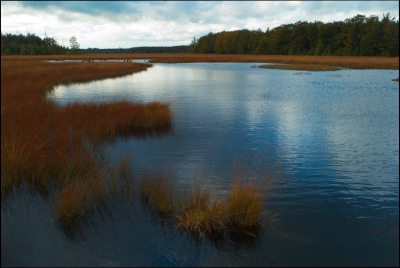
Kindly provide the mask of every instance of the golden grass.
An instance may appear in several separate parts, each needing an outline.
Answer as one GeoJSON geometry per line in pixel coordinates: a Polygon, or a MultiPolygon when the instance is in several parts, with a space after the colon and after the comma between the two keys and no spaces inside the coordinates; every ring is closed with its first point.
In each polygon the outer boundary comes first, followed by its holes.
{"type": "Polygon", "coordinates": [[[248,234],[254,235],[250,230],[263,227],[262,223],[265,215],[266,203],[273,197],[275,184],[279,178],[276,174],[278,163],[266,163],[265,152],[255,154],[247,153],[240,159],[235,161],[233,165],[233,173],[226,194],[222,194],[217,188],[217,182],[212,186],[203,186],[201,180],[194,176],[189,189],[179,188],[174,181],[163,175],[157,176],[147,173],[142,177],[140,191],[141,198],[150,209],[156,211],[162,215],[172,216],[176,219],[177,227],[197,237],[201,236],[220,235],[227,231],[239,232],[244,231],[248,234]]]}
{"type": "Polygon", "coordinates": [[[262,221],[265,210],[265,204],[268,196],[267,189],[273,185],[273,178],[269,177],[265,177],[260,181],[247,180],[247,176],[235,176],[230,184],[227,198],[214,190],[216,188],[206,189],[199,185],[193,185],[191,191],[180,197],[179,207],[176,216],[178,227],[185,230],[194,235],[210,235],[223,233],[227,230],[232,230],[236,231],[247,230],[254,227],[263,227],[262,221]]]}
{"type": "Polygon", "coordinates": [[[394,79],[391,80],[394,81],[399,82],[399,78],[396,78],[394,79]]]}
{"type": "Polygon", "coordinates": [[[203,234],[211,234],[220,233],[224,231],[225,202],[222,198],[217,198],[214,196],[216,183],[211,187],[206,187],[200,184],[199,178],[196,177],[196,172],[195,172],[189,189],[184,191],[182,188],[178,196],[178,206],[175,217],[179,228],[187,231],[196,236],[203,234]]]}
{"type": "Polygon", "coordinates": [[[231,227],[246,228],[253,227],[261,225],[261,220],[264,209],[264,205],[265,199],[260,192],[257,184],[246,183],[243,179],[237,179],[231,184],[231,188],[229,192],[229,196],[226,215],[228,215],[228,223],[231,227]]]}
{"type": "MultiPolygon", "coordinates": [[[[191,205],[187,204],[182,210],[180,214],[176,216],[178,223],[178,227],[186,230],[190,233],[195,235],[206,234],[211,234],[220,233],[224,231],[225,214],[226,210],[226,204],[218,200],[211,201],[207,199],[206,204],[202,204],[196,203],[191,205]]],[[[197,195],[193,198],[199,198],[197,195]]]]}
{"type": "Polygon", "coordinates": [[[324,65],[320,64],[279,64],[277,65],[262,65],[258,66],[259,68],[272,69],[294,70],[307,71],[334,71],[339,70],[339,68],[335,66],[324,65]]]}

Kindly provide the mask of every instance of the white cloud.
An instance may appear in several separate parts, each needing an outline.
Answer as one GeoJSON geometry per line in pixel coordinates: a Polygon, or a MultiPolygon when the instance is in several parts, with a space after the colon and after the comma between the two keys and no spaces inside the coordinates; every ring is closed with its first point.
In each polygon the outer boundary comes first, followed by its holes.
{"type": "Polygon", "coordinates": [[[317,20],[325,22],[342,20],[353,17],[358,14],[382,16],[388,12],[397,19],[399,3],[395,1],[285,1],[247,1],[209,2],[205,1],[195,2],[190,1],[140,2],[101,2],[43,2],[1,2],[2,32],[19,33],[32,32],[43,38],[45,30],[49,36],[55,37],[59,42],[67,40],[73,35],[77,37],[82,48],[93,47],[104,48],[142,46],[161,46],[184,45],[189,44],[194,35],[200,37],[211,32],[227,31],[246,28],[250,30],[261,28],[264,32],[268,27],[271,29],[280,25],[300,21],[312,21],[317,20]]]}

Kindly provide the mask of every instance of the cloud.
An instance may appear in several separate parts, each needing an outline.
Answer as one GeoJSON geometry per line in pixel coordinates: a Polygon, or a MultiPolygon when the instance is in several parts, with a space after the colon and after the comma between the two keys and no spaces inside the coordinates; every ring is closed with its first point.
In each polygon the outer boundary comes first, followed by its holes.
{"type": "Polygon", "coordinates": [[[45,29],[48,35],[65,40],[74,34],[81,42],[81,47],[97,47],[101,48],[163,45],[167,46],[189,44],[194,35],[200,37],[211,32],[216,32],[239,29],[271,29],[283,24],[318,20],[324,22],[344,20],[353,17],[358,14],[382,16],[388,12],[397,19],[399,3],[395,1],[276,1],[230,1],[226,2],[202,1],[133,1],[129,2],[99,1],[74,2],[48,1],[1,2],[2,32],[28,31],[33,32],[44,38],[45,29]]]}
{"type": "Polygon", "coordinates": [[[67,1],[69,2],[61,1],[20,1],[21,5],[24,7],[42,11],[48,11],[61,10],[69,12],[73,12],[83,14],[94,15],[117,14],[131,13],[135,13],[135,9],[134,7],[136,2],[100,1],[67,1]]]}

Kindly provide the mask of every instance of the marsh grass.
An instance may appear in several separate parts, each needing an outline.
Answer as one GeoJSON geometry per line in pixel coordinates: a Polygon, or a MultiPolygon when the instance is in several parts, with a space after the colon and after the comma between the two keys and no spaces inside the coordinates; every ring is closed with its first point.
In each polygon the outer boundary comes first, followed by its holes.
{"type": "MultiPolygon", "coordinates": [[[[136,180],[130,172],[131,168],[129,160],[122,160],[115,169],[105,167],[98,155],[102,143],[112,140],[117,136],[134,135],[139,132],[146,135],[152,131],[167,130],[171,128],[171,112],[169,103],[158,103],[138,104],[122,101],[103,104],[76,103],[61,107],[45,100],[44,96],[55,84],[88,81],[110,77],[116,77],[133,72],[142,71],[151,66],[129,63],[102,63],[94,62],[89,64],[73,63],[52,64],[42,61],[44,57],[2,57],[1,102],[1,147],[1,189],[3,198],[22,182],[28,183],[39,191],[46,189],[50,185],[56,196],[55,218],[67,231],[75,230],[77,225],[92,214],[95,208],[99,208],[119,193],[123,193],[131,201],[138,191],[141,199],[151,210],[176,221],[178,227],[195,235],[222,233],[261,226],[266,204],[271,196],[276,174],[270,172],[271,166],[265,165],[262,154],[250,154],[231,165],[234,170],[232,177],[220,178],[229,181],[229,187],[216,183],[210,187],[205,184],[206,178],[194,179],[189,189],[179,189],[174,177],[152,173],[143,175],[141,180],[136,180]]],[[[238,59],[234,57],[196,58],[192,56],[174,54],[178,59],[195,61],[223,59],[227,61],[238,59]]],[[[246,62],[250,58],[238,58],[246,62]]]]}
{"type": "Polygon", "coordinates": [[[394,78],[396,79],[392,79],[392,81],[399,82],[399,78],[394,78]]]}
{"type": "Polygon", "coordinates": [[[155,175],[151,173],[146,173],[142,175],[140,187],[140,194],[142,201],[146,203],[150,210],[158,212],[161,216],[169,216],[174,210],[176,206],[176,201],[174,197],[174,185],[173,180],[167,178],[163,175],[155,175]]]}
{"type": "Polygon", "coordinates": [[[1,140],[1,192],[2,196],[8,195],[14,186],[18,186],[23,178],[27,176],[29,164],[29,161],[32,156],[32,151],[29,146],[30,143],[29,140],[21,139],[20,133],[23,133],[22,128],[17,126],[13,126],[4,130],[2,127],[1,140]]]}
{"type": "Polygon", "coordinates": [[[197,178],[195,171],[189,189],[181,189],[179,194],[178,209],[176,212],[176,217],[178,228],[183,229],[196,236],[204,234],[214,234],[223,232],[224,224],[224,214],[226,210],[226,205],[223,199],[214,197],[217,183],[210,186],[201,185],[201,179],[197,178]]]}
{"type": "Polygon", "coordinates": [[[46,193],[50,188],[59,196],[54,217],[68,229],[92,212],[93,207],[105,202],[121,185],[119,177],[127,177],[126,164],[122,163],[115,172],[117,177],[112,176],[113,172],[105,169],[101,166],[97,156],[99,145],[118,136],[130,136],[139,132],[142,136],[157,130],[170,131],[171,123],[171,112],[169,103],[134,103],[126,101],[118,101],[102,104],[78,103],[60,107],[45,99],[45,94],[56,85],[75,82],[86,82],[98,79],[117,77],[145,70],[152,65],[127,62],[122,63],[110,62],[95,62],[88,64],[77,62],[68,62],[57,64],[46,62],[40,57],[1,57],[1,132],[1,193],[4,198],[24,182],[40,192],[46,193]]]}
{"type": "Polygon", "coordinates": [[[259,229],[264,227],[264,222],[266,214],[266,203],[281,189],[276,189],[276,183],[284,178],[280,169],[279,161],[271,161],[266,158],[266,152],[245,153],[241,158],[236,159],[232,165],[232,175],[227,179],[220,176],[213,184],[205,184],[206,178],[198,175],[195,171],[189,187],[179,187],[175,182],[169,181],[164,175],[159,178],[147,175],[143,177],[140,191],[147,204],[159,212],[165,213],[164,205],[168,199],[168,215],[173,215],[179,229],[186,231],[197,238],[222,235],[227,232],[242,233],[247,235],[256,236],[259,229]],[[221,182],[225,185],[226,193],[222,192],[221,182]],[[166,198],[164,193],[168,193],[166,198]]]}
{"type": "Polygon", "coordinates": [[[67,228],[73,227],[80,219],[85,217],[92,211],[95,206],[100,206],[106,199],[108,190],[107,183],[107,171],[101,169],[95,168],[85,174],[72,178],[69,183],[64,186],[61,190],[56,213],[58,221],[62,223],[67,228]]]}
{"type": "Polygon", "coordinates": [[[261,226],[261,220],[264,209],[264,198],[260,195],[259,190],[256,185],[252,185],[251,183],[246,183],[241,178],[232,182],[231,188],[229,192],[229,196],[226,215],[228,215],[228,224],[232,227],[245,228],[257,226],[261,226]]]}

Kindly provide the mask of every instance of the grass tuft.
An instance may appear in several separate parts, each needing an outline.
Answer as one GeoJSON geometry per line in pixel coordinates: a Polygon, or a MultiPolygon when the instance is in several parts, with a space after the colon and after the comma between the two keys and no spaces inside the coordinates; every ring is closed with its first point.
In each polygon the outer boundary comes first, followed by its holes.
{"type": "Polygon", "coordinates": [[[229,197],[227,207],[227,219],[229,227],[238,228],[246,228],[258,226],[261,226],[261,221],[264,209],[265,198],[262,197],[259,187],[255,184],[247,183],[240,179],[236,179],[236,180],[232,182],[231,187],[229,191],[229,197]]]}
{"type": "Polygon", "coordinates": [[[176,217],[179,228],[184,229],[195,235],[204,234],[202,233],[209,234],[220,233],[223,229],[226,207],[225,203],[221,200],[211,198],[212,191],[203,187],[194,180],[193,181],[191,189],[185,194],[181,194],[180,198],[178,215],[176,217]]]}
{"type": "Polygon", "coordinates": [[[140,195],[143,201],[145,201],[152,210],[155,210],[164,216],[169,215],[173,212],[176,205],[174,198],[174,189],[172,181],[168,179],[163,175],[158,177],[148,173],[143,175],[141,182],[140,189],[140,195]]]}

